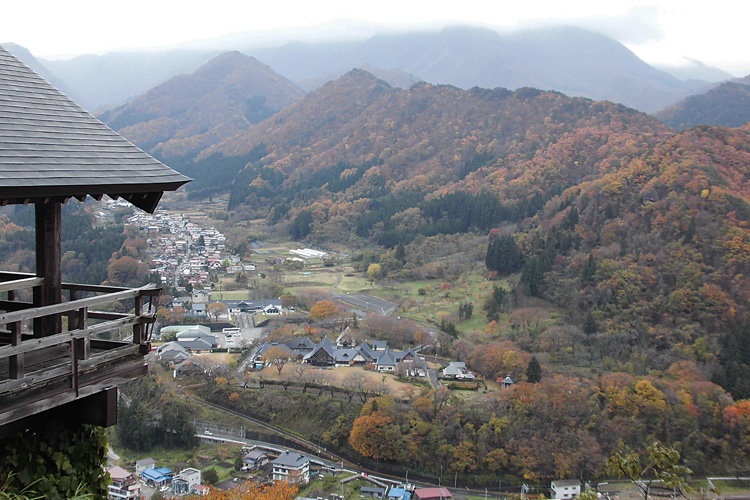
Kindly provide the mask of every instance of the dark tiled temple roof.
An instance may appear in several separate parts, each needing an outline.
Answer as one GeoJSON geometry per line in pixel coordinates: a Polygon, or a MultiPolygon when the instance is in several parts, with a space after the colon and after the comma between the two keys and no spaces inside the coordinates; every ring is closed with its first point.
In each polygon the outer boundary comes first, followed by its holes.
{"type": "Polygon", "coordinates": [[[28,203],[53,199],[65,201],[72,197],[82,199],[89,195],[99,199],[104,193],[114,198],[122,197],[142,209],[153,212],[164,191],[175,190],[191,179],[169,168],[123,138],[80,107],[18,60],[5,49],[0,46],[0,204],[28,203]]]}

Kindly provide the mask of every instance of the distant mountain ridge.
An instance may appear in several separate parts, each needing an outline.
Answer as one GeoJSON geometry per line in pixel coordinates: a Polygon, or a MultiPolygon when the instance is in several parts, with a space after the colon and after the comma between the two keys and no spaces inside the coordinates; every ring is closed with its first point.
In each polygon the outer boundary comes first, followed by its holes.
{"type": "MultiPolygon", "coordinates": [[[[567,97],[559,93],[526,88],[512,92],[505,89],[482,89],[462,90],[452,86],[421,83],[407,89],[396,89],[363,70],[352,70],[340,78],[323,86],[272,117],[202,152],[198,161],[221,161],[221,157],[238,158],[251,154],[262,146],[265,150],[264,168],[273,170],[286,178],[285,183],[297,182],[337,164],[367,165],[394,188],[413,189],[414,183],[425,191],[451,189],[491,190],[498,194],[513,191],[511,198],[518,199],[518,180],[510,186],[489,172],[503,168],[519,175],[529,157],[576,130],[591,130],[599,149],[610,141],[616,142],[626,127],[647,131],[642,140],[668,133],[665,126],[647,115],[617,104],[567,97]],[[608,139],[607,133],[618,132],[608,139]]],[[[568,180],[538,179],[536,184],[525,177],[524,184],[533,192],[542,192],[557,182],[561,186],[593,174],[586,169],[604,152],[587,145],[575,153],[577,162],[566,175],[568,180]],[[591,153],[587,159],[581,151],[591,153]]],[[[240,185],[253,180],[243,178],[240,185]]]]}
{"type": "MultiPolygon", "coordinates": [[[[703,94],[690,96],[683,100],[669,107],[654,114],[656,118],[677,129],[685,129],[697,125],[718,125],[728,127],[738,127],[750,121],[750,82],[746,84],[735,82],[724,82],[703,94]]],[[[738,81],[749,81],[746,79],[738,81]]]]}
{"type": "Polygon", "coordinates": [[[275,49],[254,49],[254,55],[294,81],[309,79],[323,71],[334,73],[369,64],[378,67],[399,69],[435,84],[450,84],[466,89],[476,86],[486,88],[503,87],[511,90],[525,86],[562,92],[568,95],[618,102],[651,113],[688,95],[701,83],[681,81],[644,63],[621,44],[605,36],[575,28],[553,28],[532,30],[504,36],[490,29],[454,27],[437,32],[377,35],[365,41],[312,44],[291,43],[275,49]]]}
{"type": "MultiPolygon", "coordinates": [[[[384,33],[362,40],[316,43],[291,42],[277,48],[235,47],[240,51],[257,58],[307,91],[356,67],[381,68],[376,73],[395,85],[404,85],[405,80],[394,81],[388,74],[394,71],[436,84],[450,84],[466,89],[473,87],[514,89],[528,87],[559,91],[570,95],[617,102],[648,112],[654,112],[676,102],[702,88],[703,82],[685,82],[656,69],[643,62],[621,44],[608,37],[576,28],[557,28],[539,29],[503,35],[489,29],[458,26],[435,32],[384,33]]],[[[72,96],[87,109],[95,111],[121,104],[176,75],[191,72],[219,54],[216,49],[195,49],[159,52],[136,52],[81,56],[67,61],[40,61],[72,89],[72,96]]]]}
{"type": "Polygon", "coordinates": [[[164,52],[116,52],[99,55],[86,55],[67,60],[39,60],[45,67],[68,85],[74,92],[72,96],[76,102],[92,113],[99,112],[106,108],[120,105],[142,94],[152,88],[177,75],[191,72],[218,55],[219,51],[197,51],[176,50],[164,52]]]}
{"type": "Polygon", "coordinates": [[[144,149],[159,156],[180,156],[192,150],[201,150],[237,133],[265,119],[303,97],[304,93],[293,84],[254,58],[235,52],[229,52],[220,55],[191,74],[174,77],[127,104],[102,114],[100,118],[111,127],[144,149]]]}

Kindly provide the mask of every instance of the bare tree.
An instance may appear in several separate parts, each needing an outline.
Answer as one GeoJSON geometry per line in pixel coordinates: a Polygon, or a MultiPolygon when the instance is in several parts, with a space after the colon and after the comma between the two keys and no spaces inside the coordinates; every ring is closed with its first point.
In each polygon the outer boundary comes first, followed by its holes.
{"type": "Polygon", "coordinates": [[[292,353],[288,347],[280,345],[278,346],[274,346],[268,349],[263,355],[263,359],[267,362],[271,362],[277,369],[280,376],[285,365],[290,359],[292,353]]]}
{"type": "Polygon", "coordinates": [[[351,400],[355,394],[359,393],[362,402],[366,401],[369,391],[366,384],[367,380],[366,376],[362,373],[358,371],[352,371],[346,375],[343,385],[351,402],[351,400]]]}
{"type": "Polygon", "coordinates": [[[308,387],[315,385],[320,381],[320,375],[319,371],[314,369],[310,369],[304,373],[302,378],[303,388],[303,392],[306,392],[308,387]]]}

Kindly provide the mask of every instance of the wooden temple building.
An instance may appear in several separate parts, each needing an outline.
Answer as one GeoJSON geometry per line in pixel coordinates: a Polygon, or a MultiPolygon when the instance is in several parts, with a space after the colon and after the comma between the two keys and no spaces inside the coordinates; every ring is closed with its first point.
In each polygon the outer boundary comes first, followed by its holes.
{"type": "Polygon", "coordinates": [[[160,290],[150,285],[135,289],[67,283],[61,280],[61,205],[73,199],[123,198],[142,210],[153,212],[164,192],[175,190],[190,180],[156,160],[111,130],[48,83],[0,46],[0,206],[32,203],[35,209],[36,273],[0,272],[0,437],[52,418],[107,426],[116,422],[117,384],[147,372],[144,358],[150,348],[150,328],[153,324],[160,290]],[[99,335],[124,329],[133,333],[131,341],[101,340],[99,335]],[[102,312],[103,306],[119,301],[129,313],[102,312]]]}

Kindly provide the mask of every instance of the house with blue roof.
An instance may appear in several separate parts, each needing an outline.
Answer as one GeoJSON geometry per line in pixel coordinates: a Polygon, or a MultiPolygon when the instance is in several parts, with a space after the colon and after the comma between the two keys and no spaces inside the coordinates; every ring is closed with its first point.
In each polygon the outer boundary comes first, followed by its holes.
{"type": "Polygon", "coordinates": [[[411,500],[411,493],[403,488],[392,487],[389,491],[386,498],[389,500],[411,500]]]}
{"type": "Polygon", "coordinates": [[[173,472],[168,468],[162,467],[160,468],[149,468],[141,472],[141,479],[149,485],[156,488],[163,486],[171,485],[173,472]]]}

